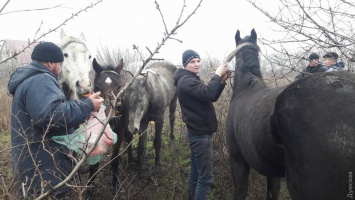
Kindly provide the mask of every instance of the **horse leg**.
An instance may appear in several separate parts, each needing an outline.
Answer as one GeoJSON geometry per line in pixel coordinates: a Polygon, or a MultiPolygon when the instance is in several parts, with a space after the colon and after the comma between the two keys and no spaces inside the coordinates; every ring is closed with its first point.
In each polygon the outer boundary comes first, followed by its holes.
{"type": "Polygon", "coordinates": [[[122,134],[118,134],[118,138],[117,142],[113,147],[113,151],[111,157],[112,178],[112,187],[113,185],[112,195],[115,196],[118,194],[119,190],[118,170],[119,162],[120,162],[119,157],[119,153],[121,144],[123,139],[122,134]]]}
{"type": "Polygon", "coordinates": [[[132,164],[134,160],[132,150],[132,145],[131,143],[133,139],[133,134],[131,133],[126,129],[125,128],[124,136],[125,134],[124,138],[125,136],[125,142],[129,145],[127,146],[128,162],[130,166],[132,164]]]}
{"type": "Polygon", "coordinates": [[[277,200],[279,199],[280,183],[280,178],[274,177],[269,177],[268,175],[267,180],[267,195],[265,199],[266,200],[277,200]]]}
{"type": "Polygon", "coordinates": [[[232,155],[231,153],[230,158],[230,162],[232,178],[234,186],[234,200],[245,200],[247,195],[248,187],[248,179],[250,170],[249,166],[241,155],[232,155]]]}
{"type": "Polygon", "coordinates": [[[137,150],[137,170],[140,171],[142,170],[143,163],[143,159],[145,151],[145,145],[147,138],[147,133],[148,121],[140,124],[139,137],[138,145],[137,150]]]}
{"type": "Polygon", "coordinates": [[[175,114],[177,102],[177,94],[175,94],[175,95],[171,102],[170,101],[169,112],[170,128],[170,138],[173,142],[174,139],[175,141],[174,130],[175,114]]]}
{"type": "Polygon", "coordinates": [[[89,170],[90,174],[88,184],[89,188],[87,190],[85,194],[86,198],[84,199],[93,199],[94,193],[95,192],[94,187],[94,183],[96,176],[96,175],[98,171],[100,162],[99,164],[99,162],[97,163],[89,166],[89,170]]]}
{"type": "Polygon", "coordinates": [[[155,173],[159,173],[161,169],[160,168],[161,165],[160,160],[160,154],[162,139],[162,132],[164,121],[163,117],[155,122],[155,132],[154,141],[153,145],[155,150],[155,173]]]}

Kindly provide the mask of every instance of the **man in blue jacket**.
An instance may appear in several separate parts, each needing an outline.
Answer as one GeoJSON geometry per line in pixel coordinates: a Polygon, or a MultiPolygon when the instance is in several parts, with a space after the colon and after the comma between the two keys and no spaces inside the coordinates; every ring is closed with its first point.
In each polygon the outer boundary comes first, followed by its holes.
{"type": "Polygon", "coordinates": [[[226,83],[225,82],[230,76],[232,72],[226,70],[226,65],[219,66],[207,85],[204,84],[197,74],[200,69],[200,57],[198,53],[192,50],[188,50],[183,53],[182,60],[184,68],[177,69],[174,75],[174,84],[176,87],[179,101],[182,113],[182,119],[186,125],[187,129],[187,136],[191,151],[191,166],[188,184],[188,198],[192,200],[207,200],[209,189],[213,182],[212,163],[212,133],[216,132],[218,124],[215,111],[212,102],[217,101],[225,87],[226,83]]]}
{"type": "MultiPolygon", "coordinates": [[[[12,162],[13,174],[16,179],[18,192],[23,196],[33,198],[49,190],[66,178],[71,171],[74,164],[70,155],[70,151],[67,147],[53,141],[51,136],[56,136],[68,134],[70,129],[84,122],[88,119],[93,111],[98,111],[103,101],[99,96],[100,92],[92,94],[88,99],[68,101],[62,92],[57,77],[61,70],[61,64],[64,59],[63,53],[59,47],[53,43],[49,42],[42,42],[35,47],[31,55],[33,61],[29,64],[23,67],[18,68],[12,75],[8,84],[8,91],[13,97],[12,101],[11,132],[12,154],[12,162]]],[[[63,187],[53,193],[51,197],[62,198],[71,190],[67,187],[63,187]]]]}
{"type": "Polygon", "coordinates": [[[347,67],[346,67],[344,62],[340,61],[341,62],[336,61],[338,60],[338,54],[335,52],[328,52],[322,57],[326,60],[324,61],[328,69],[327,72],[336,71],[347,70],[347,67]]]}

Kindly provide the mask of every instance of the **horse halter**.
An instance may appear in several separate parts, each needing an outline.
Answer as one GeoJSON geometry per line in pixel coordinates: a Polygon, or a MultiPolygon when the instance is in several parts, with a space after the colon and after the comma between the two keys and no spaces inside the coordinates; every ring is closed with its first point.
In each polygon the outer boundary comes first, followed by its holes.
{"type": "Polygon", "coordinates": [[[236,49],[229,54],[226,59],[225,64],[229,63],[236,55],[240,49],[246,46],[255,46],[255,45],[249,42],[244,42],[246,43],[242,43],[237,46],[236,49]]]}

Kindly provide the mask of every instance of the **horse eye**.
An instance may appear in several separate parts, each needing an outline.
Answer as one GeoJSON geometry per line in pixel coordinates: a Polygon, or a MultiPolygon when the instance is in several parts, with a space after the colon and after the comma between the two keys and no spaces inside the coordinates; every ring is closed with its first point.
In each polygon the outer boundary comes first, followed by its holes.
{"type": "Polygon", "coordinates": [[[89,58],[90,60],[92,56],[90,54],[89,58]]]}
{"type": "Polygon", "coordinates": [[[67,59],[68,55],[67,53],[66,53],[64,53],[64,57],[66,57],[67,59]]]}

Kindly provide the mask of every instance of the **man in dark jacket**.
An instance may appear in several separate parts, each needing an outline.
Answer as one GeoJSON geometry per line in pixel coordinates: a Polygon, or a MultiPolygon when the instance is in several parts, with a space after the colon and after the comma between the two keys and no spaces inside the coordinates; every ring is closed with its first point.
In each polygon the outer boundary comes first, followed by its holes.
{"type": "MultiPolygon", "coordinates": [[[[33,61],[29,64],[23,67],[18,68],[12,75],[8,84],[8,91],[13,97],[12,103],[11,130],[12,156],[12,162],[13,174],[16,179],[19,194],[32,198],[46,192],[66,178],[72,170],[73,165],[69,150],[67,147],[53,141],[52,136],[64,135],[69,133],[69,129],[82,123],[89,118],[92,111],[98,111],[103,101],[99,96],[99,92],[91,95],[88,99],[68,101],[62,92],[59,83],[56,78],[59,74],[61,69],[60,66],[64,59],[63,53],[59,47],[53,43],[49,42],[42,42],[35,47],[31,55],[33,61]]],[[[52,197],[61,198],[71,189],[67,187],[63,187],[53,193],[52,197]]]]}
{"type": "Polygon", "coordinates": [[[219,66],[207,85],[202,82],[197,74],[200,68],[200,56],[194,50],[188,50],[183,53],[182,60],[184,68],[178,68],[174,75],[174,84],[177,88],[177,92],[182,114],[182,119],[186,125],[187,129],[187,136],[191,150],[191,166],[188,184],[188,193],[189,199],[207,199],[209,188],[213,182],[212,163],[212,133],[216,131],[218,125],[215,110],[212,103],[213,102],[217,101],[225,86],[225,82],[230,76],[232,72],[227,71],[225,65],[219,66]]]}
{"type": "Polygon", "coordinates": [[[319,55],[315,53],[311,53],[308,58],[309,64],[309,65],[300,72],[295,78],[295,80],[301,79],[302,78],[308,75],[314,73],[325,72],[329,69],[326,66],[322,65],[319,61],[319,55]]]}

